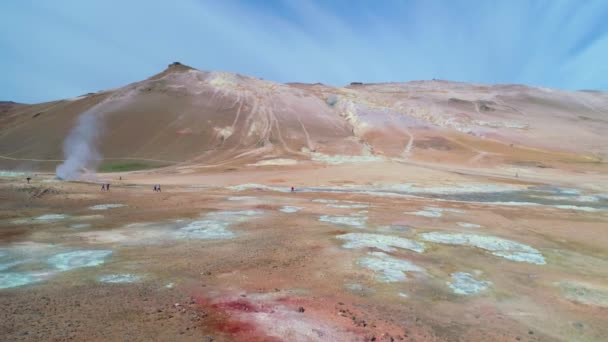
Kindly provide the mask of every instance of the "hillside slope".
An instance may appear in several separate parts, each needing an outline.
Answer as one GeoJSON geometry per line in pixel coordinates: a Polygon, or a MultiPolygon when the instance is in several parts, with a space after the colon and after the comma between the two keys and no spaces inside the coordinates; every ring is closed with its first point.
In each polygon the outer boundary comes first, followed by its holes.
{"type": "Polygon", "coordinates": [[[452,164],[470,167],[503,165],[550,168],[570,167],[599,168],[608,155],[608,93],[584,91],[572,92],[514,85],[481,85],[441,81],[418,81],[405,83],[353,84],[347,87],[335,87],[318,84],[282,84],[229,73],[199,71],[177,63],[157,75],[121,88],[49,103],[7,106],[0,117],[0,169],[53,170],[64,159],[63,146],[65,139],[81,114],[90,111],[97,117],[98,146],[105,163],[128,160],[158,166],[181,163],[207,165],[240,165],[271,158],[311,159],[328,162],[348,161],[350,156],[373,160],[389,159],[452,164]]]}

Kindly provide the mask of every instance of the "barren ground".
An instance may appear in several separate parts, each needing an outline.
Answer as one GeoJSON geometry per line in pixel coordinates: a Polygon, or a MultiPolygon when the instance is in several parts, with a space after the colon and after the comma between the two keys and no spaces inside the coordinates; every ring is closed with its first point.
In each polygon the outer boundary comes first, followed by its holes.
{"type": "Polygon", "coordinates": [[[21,177],[0,177],[0,336],[7,341],[107,341],[111,340],[146,341],[490,341],[604,341],[608,339],[608,203],[603,175],[540,176],[532,173],[515,178],[507,171],[465,173],[397,163],[371,163],[366,164],[253,167],[224,172],[186,168],[181,173],[158,171],[99,175],[112,184],[110,192],[101,192],[99,184],[55,181],[51,175],[38,174],[29,186],[21,177]],[[162,183],[162,193],[152,192],[152,184],[162,183]],[[106,204],[123,204],[113,208],[91,207],[106,204]]]}

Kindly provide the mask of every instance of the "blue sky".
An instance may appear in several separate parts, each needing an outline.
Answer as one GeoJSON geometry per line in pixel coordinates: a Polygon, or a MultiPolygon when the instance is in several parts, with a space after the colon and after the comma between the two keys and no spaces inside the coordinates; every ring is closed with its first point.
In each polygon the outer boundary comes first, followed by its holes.
{"type": "Polygon", "coordinates": [[[608,89],[608,0],[575,1],[489,0],[465,1],[359,1],[355,0],[243,1],[179,0],[175,1],[135,0],[128,1],[108,0],[85,1],[69,0],[2,0],[0,6],[0,99],[31,103],[71,97],[90,92],[122,86],[143,79],[161,71],[171,62],[178,61],[200,69],[229,71],[282,82],[293,81],[342,85],[354,81],[372,82],[403,81],[436,78],[479,83],[518,83],[568,89],[608,89]]]}

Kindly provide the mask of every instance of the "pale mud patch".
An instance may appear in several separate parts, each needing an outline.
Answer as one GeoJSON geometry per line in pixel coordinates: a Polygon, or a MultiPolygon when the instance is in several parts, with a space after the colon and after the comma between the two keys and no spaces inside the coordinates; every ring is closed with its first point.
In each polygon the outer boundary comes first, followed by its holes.
{"type": "Polygon", "coordinates": [[[98,266],[103,264],[108,257],[112,254],[112,250],[77,250],[73,251],[56,254],[52,256],[48,259],[48,263],[55,268],[62,271],[66,271],[78,268],[98,266]]]}
{"type": "Polygon", "coordinates": [[[438,218],[442,216],[443,215],[441,212],[435,211],[423,210],[419,210],[421,211],[411,212],[406,212],[406,214],[408,214],[425,217],[432,218],[438,218]]]}
{"type": "Polygon", "coordinates": [[[278,210],[284,213],[294,213],[298,212],[303,209],[302,207],[290,206],[284,206],[278,210]]]}
{"type": "Polygon", "coordinates": [[[311,160],[331,165],[336,165],[348,163],[360,163],[379,162],[387,160],[384,157],[372,155],[329,155],[316,152],[310,152],[311,160]]]}
{"type": "Polygon", "coordinates": [[[251,327],[251,330],[233,333],[232,338],[239,341],[246,341],[257,335],[263,340],[300,341],[354,341],[362,339],[359,335],[351,329],[341,326],[330,318],[324,308],[319,308],[317,304],[309,302],[309,299],[304,297],[288,296],[283,293],[253,293],[242,296],[225,296],[211,301],[212,310],[220,311],[229,318],[227,325],[236,325],[243,324],[251,327]]]}
{"type": "Polygon", "coordinates": [[[101,244],[111,244],[118,243],[128,245],[160,244],[178,239],[198,239],[205,240],[230,239],[237,235],[228,229],[231,225],[247,221],[252,218],[259,217],[265,213],[259,210],[244,210],[242,211],[223,211],[207,213],[199,220],[176,220],[168,222],[134,223],[119,229],[92,231],[80,233],[77,235],[84,238],[90,243],[101,244]]]}
{"type": "Polygon", "coordinates": [[[358,296],[366,297],[372,295],[377,292],[374,288],[365,286],[359,283],[351,282],[349,282],[344,285],[345,289],[350,292],[358,296]]]}
{"type": "Polygon", "coordinates": [[[100,219],[104,217],[103,215],[91,215],[73,216],[65,214],[46,214],[40,216],[29,218],[24,218],[14,219],[8,222],[15,225],[32,224],[40,224],[60,222],[60,221],[67,220],[75,221],[86,220],[100,219]]]}
{"type": "Polygon", "coordinates": [[[91,210],[105,210],[123,207],[127,206],[124,204],[98,204],[100,205],[95,205],[88,208],[91,210]]]}
{"type": "Polygon", "coordinates": [[[257,197],[249,196],[232,196],[227,198],[228,201],[252,201],[257,200],[257,197]]]}
{"type": "Polygon", "coordinates": [[[586,202],[591,203],[600,201],[601,196],[587,195],[578,195],[574,196],[572,195],[568,196],[560,195],[529,195],[529,197],[535,198],[552,200],[557,201],[565,201],[586,202]]]}
{"type": "Polygon", "coordinates": [[[47,251],[50,247],[50,245],[39,244],[35,243],[19,243],[0,248],[0,289],[22,286],[43,281],[49,276],[48,272],[42,271],[24,271],[18,270],[23,266],[30,264],[36,264],[44,257],[36,255],[47,251]]]}
{"type": "Polygon", "coordinates": [[[368,206],[370,205],[362,203],[348,204],[344,204],[340,203],[334,204],[335,203],[331,203],[326,205],[328,207],[336,208],[351,209],[362,209],[370,207],[368,206]]]}
{"type": "Polygon", "coordinates": [[[77,221],[82,221],[97,220],[102,219],[105,217],[102,215],[97,214],[95,215],[84,215],[71,217],[72,220],[77,221]]]}
{"type": "Polygon", "coordinates": [[[346,285],[345,283],[345,288],[351,291],[356,292],[360,292],[365,290],[365,287],[362,285],[358,283],[347,283],[346,285]]]}
{"type": "Polygon", "coordinates": [[[483,280],[479,280],[475,279],[473,275],[469,273],[463,272],[459,272],[451,274],[452,281],[447,283],[448,287],[456,294],[461,295],[474,295],[481,292],[487,290],[491,285],[492,287],[492,282],[483,280]]]}
{"type": "Polygon", "coordinates": [[[470,203],[474,203],[484,205],[510,206],[534,206],[544,208],[551,208],[565,210],[569,210],[589,212],[597,212],[604,211],[607,209],[602,209],[585,206],[568,205],[550,204],[544,204],[532,202],[503,201],[487,202],[475,202],[471,201],[470,203]]]}
{"type": "Polygon", "coordinates": [[[12,178],[15,177],[25,177],[30,174],[24,172],[12,171],[8,171],[0,170],[0,177],[8,177],[12,178]]]}
{"type": "Polygon", "coordinates": [[[126,273],[128,274],[111,274],[99,276],[97,279],[99,282],[108,283],[131,283],[138,282],[142,280],[142,277],[138,275],[130,274],[126,273]]]}
{"type": "Polygon", "coordinates": [[[19,259],[0,257],[0,272],[3,271],[7,270],[19,265],[23,264],[27,262],[27,259],[19,259]]]}
{"type": "Polygon", "coordinates": [[[121,244],[132,245],[155,244],[172,238],[169,233],[170,225],[163,225],[156,223],[134,223],[119,229],[90,231],[79,233],[78,236],[85,239],[87,243],[96,244],[121,244]]]}
{"type": "Polygon", "coordinates": [[[108,250],[67,250],[60,246],[30,242],[23,242],[21,243],[15,243],[5,247],[0,248],[0,264],[2,267],[0,271],[0,288],[5,288],[23,286],[44,281],[61,272],[70,270],[76,268],[97,266],[103,264],[112,251],[108,250]]]}
{"type": "Polygon", "coordinates": [[[80,223],[78,224],[72,224],[71,223],[70,228],[77,229],[86,229],[91,227],[91,224],[87,223],[80,223]]]}
{"type": "Polygon", "coordinates": [[[291,192],[291,189],[288,187],[276,187],[253,183],[249,183],[245,184],[242,184],[230,186],[226,187],[226,189],[234,191],[257,190],[265,190],[281,192],[291,192]]]}
{"type": "Polygon", "coordinates": [[[411,183],[405,183],[403,184],[378,184],[374,185],[374,189],[384,191],[393,191],[398,193],[421,194],[446,195],[456,194],[477,193],[488,193],[507,192],[525,189],[525,187],[512,185],[503,185],[479,183],[463,184],[454,186],[434,187],[426,187],[411,183]]]}
{"type": "Polygon", "coordinates": [[[525,262],[538,265],[544,265],[546,262],[541,252],[529,246],[513,241],[497,237],[473,234],[455,233],[430,232],[417,235],[424,241],[443,244],[470,246],[479,248],[491,252],[491,254],[510,260],[520,262],[525,262]]]}
{"type": "Polygon", "coordinates": [[[444,212],[457,213],[464,213],[464,211],[463,210],[447,208],[431,207],[426,207],[422,210],[421,210],[414,212],[406,212],[406,214],[409,214],[431,218],[437,218],[442,217],[444,212]]]}
{"type": "Polygon", "coordinates": [[[65,214],[45,214],[34,218],[33,219],[37,221],[54,221],[63,220],[69,217],[65,214]]]}
{"type": "Polygon", "coordinates": [[[0,272],[10,270],[18,266],[29,264],[35,264],[49,256],[55,250],[55,245],[32,242],[30,241],[26,242],[13,243],[7,246],[0,248],[0,272]]]}
{"type": "Polygon", "coordinates": [[[409,239],[388,235],[365,233],[349,233],[347,234],[340,235],[335,238],[346,241],[343,245],[344,248],[376,248],[386,252],[392,252],[398,250],[395,248],[407,249],[419,253],[425,252],[425,248],[424,244],[409,239]]]}
{"type": "Polygon", "coordinates": [[[211,239],[229,239],[234,237],[237,235],[228,229],[232,222],[212,220],[197,220],[199,221],[194,221],[179,229],[175,236],[178,238],[211,239]]]}
{"type": "Polygon", "coordinates": [[[326,204],[327,207],[335,208],[354,209],[364,209],[370,207],[370,205],[366,203],[359,202],[346,200],[321,199],[320,199],[313,199],[312,202],[317,203],[321,203],[326,204]]]}
{"type": "Polygon", "coordinates": [[[457,224],[458,226],[463,228],[472,229],[481,228],[482,226],[478,224],[463,222],[457,222],[457,224]]]}
{"type": "Polygon", "coordinates": [[[190,222],[185,226],[177,230],[176,235],[177,238],[211,239],[227,239],[235,237],[237,235],[228,229],[231,225],[243,222],[255,217],[263,215],[265,212],[258,210],[243,210],[241,211],[224,211],[209,213],[205,215],[205,219],[190,222]]]}
{"type": "Polygon", "coordinates": [[[368,212],[368,210],[363,210],[353,213],[351,213],[350,216],[358,216],[365,217],[368,212]]]}
{"type": "Polygon", "coordinates": [[[41,282],[47,279],[51,275],[47,272],[6,272],[4,273],[0,273],[0,289],[4,289],[22,286],[41,282]]]}
{"type": "Polygon", "coordinates": [[[276,158],[277,159],[272,159],[262,160],[257,162],[253,164],[248,164],[248,166],[286,166],[295,165],[299,162],[298,161],[294,159],[276,158]]]}
{"type": "Polygon", "coordinates": [[[406,225],[391,224],[393,225],[378,226],[376,229],[380,232],[387,233],[396,233],[394,232],[409,234],[415,232],[414,228],[406,225]]]}
{"type": "Polygon", "coordinates": [[[554,205],[550,206],[558,209],[571,210],[572,210],[588,212],[597,212],[601,211],[601,209],[583,206],[567,205],[554,205]]]}
{"type": "Polygon", "coordinates": [[[367,217],[363,216],[337,216],[323,215],[319,217],[319,221],[339,225],[343,225],[361,229],[365,227],[367,219],[367,217]]]}
{"type": "Polygon", "coordinates": [[[332,203],[337,203],[341,202],[339,200],[325,199],[313,199],[312,202],[317,203],[325,203],[323,204],[332,203]]]}
{"type": "Polygon", "coordinates": [[[224,141],[230,137],[233,133],[233,128],[229,126],[221,128],[219,127],[214,127],[214,130],[218,136],[223,141],[224,141]]]}
{"type": "Polygon", "coordinates": [[[408,280],[406,272],[410,272],[424,274],[425,272],[424,268],[418,266],[409,261],[392,257],[382,252],[369,252],[367,257],[360,258],[357,262],[359,265],[375,272],[375,279],[381,282],[402,282],[408,280]]]}
{"type": "Polygon", "coordinates": [[[559,287],[564,297],[569,300],[575,302],[582,304],[600,307],[608,308],[608,287],[600,287],[582,282],[568,281],[561,281],[554,284],[559,287]]]}

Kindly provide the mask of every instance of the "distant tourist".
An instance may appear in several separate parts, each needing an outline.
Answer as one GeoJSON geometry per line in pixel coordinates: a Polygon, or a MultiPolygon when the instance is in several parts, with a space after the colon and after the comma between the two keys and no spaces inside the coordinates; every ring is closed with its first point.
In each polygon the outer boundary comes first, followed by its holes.
{"type": "Polygon", "coordinates": [[[295,192],[295,187],[292,186],[291,188],[291,192],[295,192]]]}
{"type": "Polygon", "coordinates": [[[110,184],[106,184],[106,191],[109,191],[110,189],[110,184]]]}
{"type": "Polygon", "coordinates": [[[105,189],[106,184],[102,184],[101,191],[104,191],[105,189]]]}

